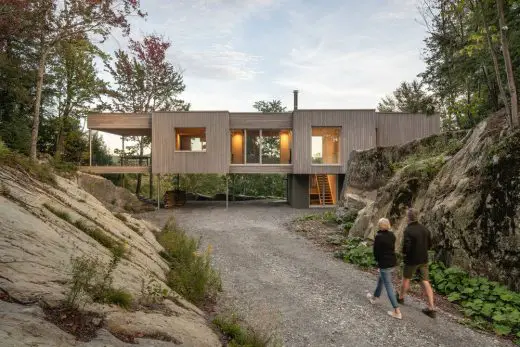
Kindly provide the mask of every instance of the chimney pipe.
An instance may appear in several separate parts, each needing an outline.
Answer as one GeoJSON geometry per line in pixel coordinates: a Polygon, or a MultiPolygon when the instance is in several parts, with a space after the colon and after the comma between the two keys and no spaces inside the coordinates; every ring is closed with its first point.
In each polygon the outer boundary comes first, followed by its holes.
{"type": "Polygon", "coordinates": [[[298,108],[298,90],[294,90],[293,92],[294,96],[294,110],[297,110],[298,108]]]}

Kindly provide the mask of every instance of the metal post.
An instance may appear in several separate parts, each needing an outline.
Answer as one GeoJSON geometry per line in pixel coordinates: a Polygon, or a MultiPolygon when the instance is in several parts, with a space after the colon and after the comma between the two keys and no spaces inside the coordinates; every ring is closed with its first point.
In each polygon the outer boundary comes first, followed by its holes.
{"type": "Polygon", "coordinates": [[[229,181],[227,172],[225,176],[226,180],[226,209],[228,209],[229,201],[229,181]]]}
{"type": "Polygon", "coordinates": [[[92,131],[93,130],[89,129],[89,166],[92,166],[92,131]]]}
{"type": "Polygon", "coordinates": [[[157,188],[157,210],[160,210],[160,174],[158,174],[157,177],[157,186],[156,184],[157,188]]]}

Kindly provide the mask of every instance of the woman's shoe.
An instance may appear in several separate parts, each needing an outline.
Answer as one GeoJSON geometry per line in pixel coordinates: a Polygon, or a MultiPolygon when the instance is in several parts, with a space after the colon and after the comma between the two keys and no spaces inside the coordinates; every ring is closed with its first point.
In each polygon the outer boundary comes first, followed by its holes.
{"type": "Polygon", "coordinates": [[[378,298],[374,297],[371,293],[367,293],[366,296],[370,303],[372,304],[376,304],[378,298]]]}
{"type": "Polygon", "coordinates": [[[387,311],[388,315],[392,316],[394,318],[398,319],[402,319],[402,315],[401,313],[397,313],[394,311],[387,311]]]}

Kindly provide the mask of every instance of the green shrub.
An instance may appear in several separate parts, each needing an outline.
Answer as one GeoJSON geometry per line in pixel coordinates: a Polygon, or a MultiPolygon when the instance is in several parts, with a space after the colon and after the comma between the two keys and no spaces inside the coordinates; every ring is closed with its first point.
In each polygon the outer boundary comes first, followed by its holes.
{"type": "Polygon", "coordinates": [[[56,186],[57,184],[56,179],[54,175],[50,166],[46,164],[41,164],[32,161],[27,157],[21,154],[12,151],[6,147],[4,143],[0,140],[0,165],[3,165],[15,168],[44,183],[47,183],[56,186]]]}
{"type": "Polygon", "coordinates": [[[354,264],[359,266],[363,268],[367,268],[377,266],[374,258],[373,253],[372,247],[365,244],[361,238],[349,238],[343,248],[343,249],[335,252],[334,256],[338,258],[342,259],[346,262],[354,264]]]}
{"type": "Polygon", "coordinates": [[[229,341],[227,346],[242,347],[266,347],[272,342],[274,335],[257,331],[254,329],[244,327],[236,315],[232,314],[233,315],[220,315],[214,318],[213,322],[222,333],[229,341]]]}
{"type": "Polygon", "coordinates": [[[84,257],[72,258],[71,264],[72,268],[71,273],[70,288],[67,296],[66,303],[71,307],[77,307],[82,295],[89,293],[90,289],[98,276],[99,267],[100,265],[97,259],[84,257]]]}
{"type": "Polygon", "coordinates": [[[50,163],[55,172],[60,175],[69,178],[73,177],[76,175],[78,168],[74,163],[59,161],[52,159],[50,163]]]}
{"type": "Polygon", "coordinates": [[[198,252],[199,245],[198,241],[188,236],[184,231],[180,229],[170,220],[164,228],[162,232],[157,235],[158,242],[164,247],[165,251],[161,252],[161,256],[169,262],[170,267],[170,271],[167,276],[167,283],[170,288],[182,295],[187,299],[197,305],[201,305],[208,300],[213,300],[221,289],[221,282],[219,273],[212,268],[210,261],[211,246],[204,252],[198,252]]]}
{"type": "Polygon", "coordinates": [[[71,262],[72,267],[71,274],[71,279],[69,282],[69,289],[66,301],[67,305],[74,308],[78,307],[85,297],[90,297],[94,302],[114,304],[126,309],[130,308],[133,302],[131,294],[122,289],[114,289],[112,286],[112,274],[119,260],[115,255],[109,265],[99,262],[97,258],[92,258],[83,256],[81,257],[73,258],[71,262]]]}
{"type": "Polygon", "coordinates": [[[461,305],[461,309],[465,316],[472,319],[472,325],[480,328],[493,330],[497,335],[509,335],[514,334],[520,337],[520,293],[514,292],[497,282],[494,282],[482,277],[471,277],[462,269],[455,267],[446,268],[442,263],[432,263],[430,266],[430,278],[432,285],[438,293],[443,294],[448,296],[448,300],[455,302],[461,305]]]}
{"type": "Polygon", "coordinates": [[[9,187],[2,182],[0,184],[0,195],[4,196],[5,197],[9,197],[11,193],[9,187]]]}
{"type": "Polygon", "coordinates": [[[110,287],[105,290],[104,297],[104,303],[114,304],[126,309],[128,309],[132,306],[133,302],[133,298],[131,294],[123,289],[115,289],[110,287]]]}
{"type": "Polygon", "coordinates": [[[72,223],[72,219],[69,213],[65,211],[58,209],[47,203],[44,203],[43,206],[58,217],[68,222],[68,223],[72,223]]]}

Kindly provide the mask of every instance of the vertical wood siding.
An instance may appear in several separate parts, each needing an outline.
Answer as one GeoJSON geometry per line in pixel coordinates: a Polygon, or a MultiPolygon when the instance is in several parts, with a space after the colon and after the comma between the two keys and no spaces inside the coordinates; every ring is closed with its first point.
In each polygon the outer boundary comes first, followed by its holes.
{"type": "Polygon", "coordinates": [[[345,172],[349,156],[352,150],[357,150],[368,149],[374,147],[376,142],[375,136],[376,120],[376,115],[375,110],[296,110],[293,115],[293,161],[294,173],[298,174],[313,173],[322,173],[337,174],[345,172]],[[341,127],[340,150],[340,161],[339,165],[312,165],[311,151],[312,131],[312,127],[321,127],[319,126],[334,127],[341,127]]]}
{"type": "Polygon", "coordinates": [[[253,113],[230,113],[230,123],[229,125],[231,129],[292,129],[292,112],[278,113],[263,113],[255,112],[253,113]]]}
{"type": "Polygon", "coordinates": [[[206,112],[188,112],[154,113],[152,117],[152,172],[161,174],[172,173],[227,173],[229,169],[230,155],[229,113],[225,111],[210,111],[206,112]],[[206,131],[206,152],[175,152],[175,129],[184,127],[204,127],[206,131]]]}
{"type": "Polygon", "coordinates": [[[428,136],[440,133],[440,119],[439,115],[435,115],[427,116],[423,114],[395,113],[376,113],[377,117],[378,139],[378,146],[387,146],[400,145],[411,141],[417,139],[428,137],[428,136]]]}

